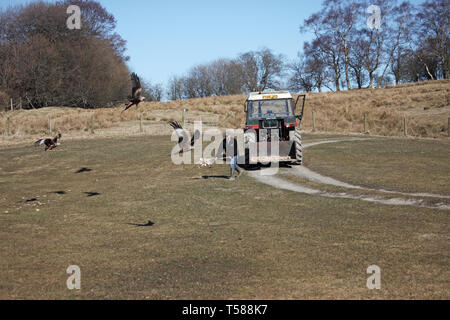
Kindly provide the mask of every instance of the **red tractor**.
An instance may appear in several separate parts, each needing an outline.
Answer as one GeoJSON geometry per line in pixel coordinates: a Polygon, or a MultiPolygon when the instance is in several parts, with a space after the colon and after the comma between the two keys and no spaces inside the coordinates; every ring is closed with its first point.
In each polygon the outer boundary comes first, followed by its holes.
{"type": "Polygon", "coordinates": [[[246,159],[251,163],[271,163],[288,162],[302,164],[302,140],[300,132],[300,125],[303,115],[306,97],[306,95],[299,95],[294,104],[292,95],[287,91],[275,91],[273,92],[260,92],[250,93],[245,103],[246,121],[244,132],[244,140],[246,148],[246,159]],[[296,108],[298,103],[302,97],[302,104],[300,114],[295,115],[296,108]]]}

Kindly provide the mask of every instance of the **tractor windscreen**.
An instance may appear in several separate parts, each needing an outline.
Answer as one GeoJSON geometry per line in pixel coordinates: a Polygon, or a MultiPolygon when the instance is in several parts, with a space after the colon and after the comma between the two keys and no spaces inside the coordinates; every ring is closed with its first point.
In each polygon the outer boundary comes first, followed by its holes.
{"type": "Polygon", "coordinates": [[[292,107],[292,99],[277,99],[275,100],[263,100],[249,101],[248,106],[248,112],[249,118],[271,118],[292,116],[294,115],[292,107]]]}

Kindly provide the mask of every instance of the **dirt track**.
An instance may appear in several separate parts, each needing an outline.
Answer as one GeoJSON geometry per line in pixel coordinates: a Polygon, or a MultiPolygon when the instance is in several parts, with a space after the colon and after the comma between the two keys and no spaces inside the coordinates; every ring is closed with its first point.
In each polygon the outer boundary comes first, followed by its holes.
{"type": "MultiPolygon", "coordinates": [[[[300,184],[285,180],[275,175],[265,173],[264,169],[261,171],[249,172],[249,175],[258,181],[280,189],[284,189],[296,192],[325,197],[337,198],[356,199],[389,205],[401,205],[421,207],[444,210],[450,210],[450,206],[443,203],[430,204],[424,202],[424,198],[450,199],[450,196],[427,193],[409,193],[391,190],[367,188],[346,183],[320,174],[303,166],[280,170],[279,173],[288,174],[292,175],[322,184],[364,191],[369,191],[386,194],[397,195],[397,197],[356,195],[342,192],[338,193],[333,193],[311,188],[300,184]]],[[[370,140],[362,138],[351,138],[351,139],[325,140],[304,144],[304,148],[306,148],[322,144],[335,143],[353,141],[370,140]]]]}

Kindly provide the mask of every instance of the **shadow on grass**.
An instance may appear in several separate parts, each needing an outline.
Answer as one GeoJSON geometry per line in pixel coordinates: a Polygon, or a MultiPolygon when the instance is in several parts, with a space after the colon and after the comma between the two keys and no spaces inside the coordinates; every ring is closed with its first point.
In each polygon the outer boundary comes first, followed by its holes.
{"type": "Polygon", "coordinates": [[[77,174],[85,172],[89,172],[93,170],[92,169],[83,167],[84,168],[82,168],[75,172],[77,174]]]}
{"type": "Polygon", "coordinates": [[[100,193],[96,192],[83,192],[88,196],[86,197],[91,197],[100,195],[100,193]]]}
{"type": "Polygon", "coordinates": [[[68,194],[64,191],[53,191],[55,192],[50,192],[52,193],[60,195],[63,195],[68,194]]]}
{"type": "Polygon", "coordinates": [[[144,224],[128,223],[126,224],[134,226],[141,227],[153,226],[154,224],[153,222],[149,220],[148,223],[144,224]]]}
{"type": "MultiPolygon", "coordinates": [[[[227,179],[230,177],[223,175],[206,175],[202,176],[202,179],[227,179]]],[[[198,179],[200,178],[195,178],[198,179]]]]}
{"type": "Polygon", "coordinates": [[[245,170],[248,171],[259,171],[264,168],[277,167],[277,166],[280,168],[291,168],[294,166],[298,165],[298,164],[287,162],[283,162],[276,164],[276,163],[272,165],[272,164],[268,163],[270,164],[240,164],[239,166],[245,170]]]}

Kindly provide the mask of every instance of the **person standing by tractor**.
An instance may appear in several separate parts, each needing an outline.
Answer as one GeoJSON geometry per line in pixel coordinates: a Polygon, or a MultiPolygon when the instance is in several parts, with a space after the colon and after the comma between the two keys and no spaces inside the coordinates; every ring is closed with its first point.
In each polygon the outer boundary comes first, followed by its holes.
{"type": "Polygon", "coordinates": [[[236,170],[238,173],[238,179],[242,175],[243,171],[237,164],[238,154],[237,140],[231,136],[231,134],[227,132],[222,142],[219,146],[215,159],[216,161],[219,157],[223,159],[223,153],[226,152],[226,159],[230,159],[230,175],[229,180],[235,180],[234,174],[236,170]]]}

